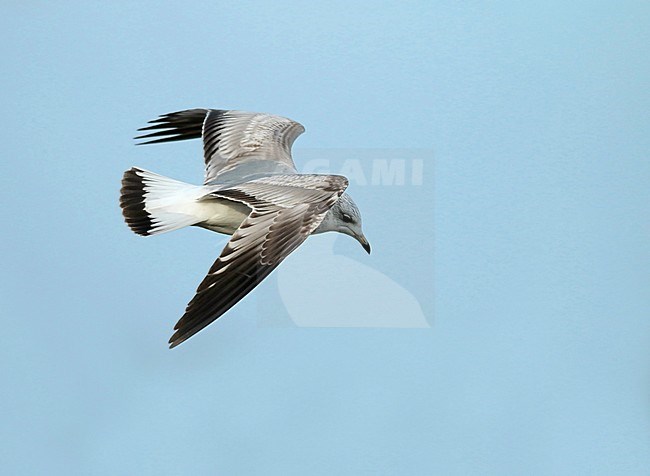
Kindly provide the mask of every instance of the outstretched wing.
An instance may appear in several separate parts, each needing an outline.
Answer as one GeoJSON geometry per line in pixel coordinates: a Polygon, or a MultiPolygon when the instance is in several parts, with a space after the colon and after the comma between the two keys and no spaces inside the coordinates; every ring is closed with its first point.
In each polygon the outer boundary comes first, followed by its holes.
{"type": "Polygon", "coordinates": [[[262,170],[258,163],[256,169],[262,172],[273,172],[274,168],[282,173],[295,173],[296,169],[291,156],[291,148],[294,141],[305,130],[301,124],[283,117],[261,113],[252,113],[232,110],[193,109],[161,115],[158,119],[150,121],[150,126],[139,129],[141,131],[153,131],[135,138],[148,140],[139,144],[149,144],[184,140],[202,137],[203,141],[206,169],[205,182],[207,183],[245,163],[267,161],[267,170],[262,170]]]}
{"type": "Polygon", "coordinates": [[[199,286],[194,297],[187,306],[185,313],[175,326],[175,332],[169,341],[171,349],[188,339],[225,313],[253,289],[316,229],[329,209],[334,205],[349,184],[345,177],[333,175],[277,175],[251,181],[235,187],[215,192],[214,196],[244,203],[253,210],[231,238],[199,286]]]}

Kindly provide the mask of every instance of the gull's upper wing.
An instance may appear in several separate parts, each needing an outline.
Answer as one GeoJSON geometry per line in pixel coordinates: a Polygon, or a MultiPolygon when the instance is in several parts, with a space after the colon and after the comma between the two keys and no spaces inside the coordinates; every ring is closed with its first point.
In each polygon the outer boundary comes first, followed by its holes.
{"type": "Polygon", "coordinates": [[[157,119],[150,121],[150,126],[139,129],[141,131],[153,131],[137,137],[135,139],[150,139],[140,144],[148,144],[183,140],[202,137],[203,141],[206,168],[205,183],[212,181],[219,175],[229,171],[246,162],[268,161],[283,173],[292,173],[296,171],[291,155],[291,147],[296,138],[305,130],[301,124],[286,118],[262,113],[252,113],[232,110],[192,109],[162,115],[157,119]]]}
{"type": "Polygon", "coordinates": [[[316,229],[329,209],[334,205],[349,184],[345,177],[334,175],[276,175],[248,182],[213,194],[215,196],[244,203],[253,210],[231,238],[199,286],[194,297],[187,306],[185,313],[175,326],[176,331],[169,341],[172,348],[185,341],[222,315],[253,289],[316,229]]]}

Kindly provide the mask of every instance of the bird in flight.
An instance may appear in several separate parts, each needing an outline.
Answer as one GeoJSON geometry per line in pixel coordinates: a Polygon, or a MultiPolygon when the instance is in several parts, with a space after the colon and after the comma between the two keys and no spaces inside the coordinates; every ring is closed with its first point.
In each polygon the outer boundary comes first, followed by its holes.
{"type": "Polygon", "coordinates": [[[305,130],[301,124],[280,116],[230,110],[192,109],[162,115],[140,130],[141,145],[202,138],[205,164],[205,177],[203,185],[192,185],[134,167],[125,172],[122,181],[120,204],[127,225],[137,234],[147,236],[191,226],[196,226],[231,236],[186,308],[185,313],[176,324],[169,342],[171,348],[181,344],[225,313],[250,292],[311,234],[333,231],[354,237],[369,254],[371,249],[363,233],[359,209],[349,195],[345,193],[349,181],[341,175],[298,174],[291,155],[292,143],[305,130]]]}

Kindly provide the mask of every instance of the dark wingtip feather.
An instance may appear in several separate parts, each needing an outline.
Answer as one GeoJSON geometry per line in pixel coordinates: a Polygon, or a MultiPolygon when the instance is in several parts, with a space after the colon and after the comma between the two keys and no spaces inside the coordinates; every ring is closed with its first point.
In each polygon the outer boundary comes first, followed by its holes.
{"type": "Polygon", "coordinates": [[[205,109],[193,109],[161,115],[159,118],[147,122],[151,125],[137,129],[139,131],[156,131],[151,133],[138,136],[134,138],[136,140],[154,137],[162,137],[161,139],[151,140],[139,143],[139,145],[151,144],[178,141],[199,138],[202,136],[203,123],[209,110],[205,109]]]}
{"type": "Polygon", "coordinates": [[[177,330],[170,338],[168,342],[169,346],[169,349],[172,349],[176,347],[186,341],[192,335],[186,336],[181,336],[179,332],[177,330]]]}

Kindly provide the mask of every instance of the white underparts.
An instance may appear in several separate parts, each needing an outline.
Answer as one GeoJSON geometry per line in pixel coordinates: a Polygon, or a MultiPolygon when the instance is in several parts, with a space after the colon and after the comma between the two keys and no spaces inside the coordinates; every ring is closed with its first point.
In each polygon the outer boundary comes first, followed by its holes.
{"type": "Polygon", "coordinates": [[[232,234],[247,216],[249,211],[248,207],[240,203],[220,198],[213,198],[209,195],[209,190],[204,187],[189,184],[143,170],[137,169],[136,174],[142,179],[143,187],[144,209],[150,218],[152,226],[148,233],[149,235],[162,233],[194,225],[200,226],[221,233],[232,234]]]}

